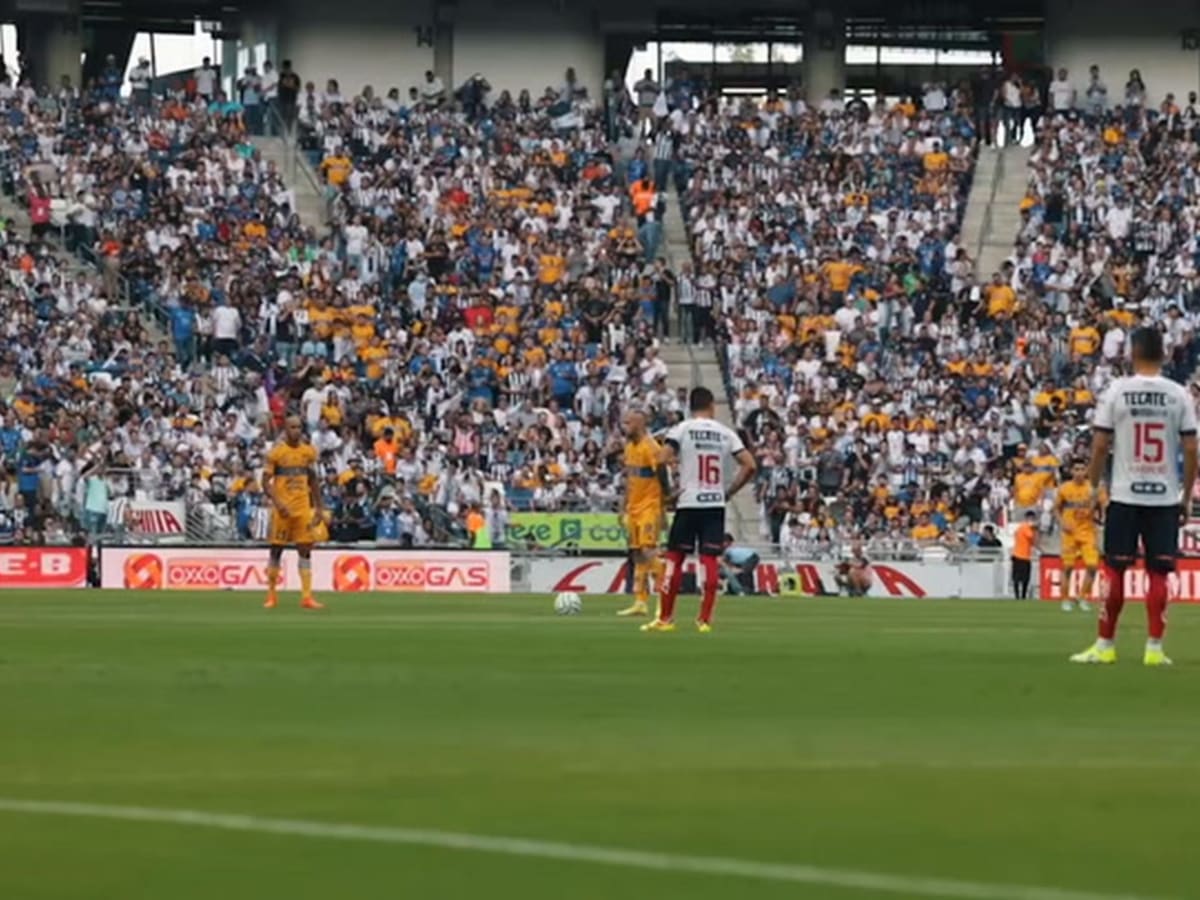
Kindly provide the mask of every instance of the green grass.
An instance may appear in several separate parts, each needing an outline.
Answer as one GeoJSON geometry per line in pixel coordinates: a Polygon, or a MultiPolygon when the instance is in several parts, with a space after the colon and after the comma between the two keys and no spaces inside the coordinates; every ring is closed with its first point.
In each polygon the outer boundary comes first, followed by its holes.
{"type": "MultiPolygon", "coordinates": [[[[1064,660],[1092,637],[1091,619],[1044,603],[726,599],[714,634],[643,635],[612,616],[616,600],[588,597],[583,617],[556,619],[546,598],[331,597],[326,614],[303,614],[291,605],[267,614],[246,594],[48,594],[8,591],[0,595],[0,797],[151,806],[454,831],[981,882],[1171,897],[1198,895],[1188,853],[1200,807],[1200,618],[1191,608],[1173,610],[1169,645],[1178,665],[1168,672],[1141,667],[1142,608],[1127,609],[1117,668],[1072,667],[1064,660]]],[[[656,898],[863,898],[893,894],[445,850],[0,812],[0,898],[106,898],[305,900],[396,898],[656,898]]]]}

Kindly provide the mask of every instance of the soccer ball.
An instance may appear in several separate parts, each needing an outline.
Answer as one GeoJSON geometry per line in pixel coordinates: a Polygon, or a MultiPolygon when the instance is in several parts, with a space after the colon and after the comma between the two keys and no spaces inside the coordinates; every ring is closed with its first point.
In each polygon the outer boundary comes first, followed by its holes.
{"type": "Polygon", "coordinates": [[[579,594],[572,592],[561,592],[554,598],[554,609],[556,614],[562,616],[579,614],[582,610],[582,600],[579,594]]]}

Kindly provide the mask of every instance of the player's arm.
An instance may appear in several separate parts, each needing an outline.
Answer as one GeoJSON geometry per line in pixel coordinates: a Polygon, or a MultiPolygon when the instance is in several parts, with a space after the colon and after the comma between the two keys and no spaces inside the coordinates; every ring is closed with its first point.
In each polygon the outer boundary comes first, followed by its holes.
{"type": "Polygon", "coordinates": [[[1197,460],[1198,445],[1196,431],[1181,435],[1181,443],[1183,455],[1183,490],[1180,517],[1181,522],[1187,522],[1190,518],[1190,511],[1194,494],[1194,488],[1197,475],[1197,460]]]}
{"type": "Polygon", "coordinates": [[[664,491],[664,498],[666,507],[673,508],[677,499],[677,494],[671,482],[670,472],[672,467],[678,464],[679,443],[673,429],[659,445],[657,452],[656,474],[664,491]]]}
{"type": "Polygon", "coordinates": [[[1092,440],[1092,448],[1088,475],[1090,483],[1094,489],[1100,485],[1112,446],[1114,421],[1115,383],[1107,389],[1097,405],[1092,424],[1093,435],[1092,440]]]}
{"type": "Polygon", "coordinates": [[[731,499],[748,483],[755,477],[757,466],[754,456],[743,446],[735,455],[735,459],[739,466],[739,469],[727,492],[727,500],[731,499]]]}
{"type": "Polygon", "coordinates": [[[315,467],[309,467],[307,471],[308,486],[312,507],[318,519],[324,515],[324,510],[322,494],[320,487],[320,482],[315,467]]]}
{"type": "Polygon", "coordinates": [[[270,499],[277,512],[282,516],[286,518],[288,514],[288,509],[276,492],[275,469],[274,460],[269,454],[264,467],[263,478],[263,491],[270,499]]]}

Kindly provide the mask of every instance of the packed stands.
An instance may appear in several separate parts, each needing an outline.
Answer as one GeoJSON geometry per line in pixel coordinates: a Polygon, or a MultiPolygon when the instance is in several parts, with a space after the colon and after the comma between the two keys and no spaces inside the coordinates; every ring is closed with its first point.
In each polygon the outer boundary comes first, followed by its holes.
{"type": "Polygon", "coordinates": [[[795,552],[821,553],[855,539],[870,539],[874,552],[903,552],[925,541],[976,544],[985,538],[985,523],[1001,523],[1012,505],[1044,509],[1063,462],[1086,451],[1087,425],[1095,398],[1124,363],[1124,336],[1139,321],[1162,322],[1171,352],[1170,375],[1186,381],[1197,363],[1193,195],[1188,174],[1195,120],[1166,105],[1157,113],[1119,108],[1099,118],[1070,114],[1044,120],[1013,257],[998,273],[979,273],[957,237],[977,141],[970,90],[962,87],[935,109],[853,103],[845,110],[810,110],[792,100],[770,106],[727,105],[711,117],[683,117],[683,154],[691,171],[687,199],[699,302],[716,310],[729,389],[738,422],[751,433],[760,456],[763,535],[795,552]]]}
{"type": "Polygon", "coordinates": [[[1094,398],[1121,365],[1122,333],[1142,318],[1163,322],[1171,337],[1174,374],[1186,379],[1196,364],[1194,196],[1186,167],[1194,118],[1174,110],[1049,119],[1041,129],[1021,235],[1003,272],[978,274],[958,235],[978,142],[968,90],[943,91],[945,102],[807,107],[794,93],[764,106],[707,97],[701,84],[640,82],[636,94],[589,98],[570,74],[540,96],[493,94],[481,76],[451,95],[437,86],[344,98],[334,80],[297,98],[297,138],[330,199],[331,226],[307,227],[283,178],[248,141],[241,104],[176,95],[137,105],[103,96],[61,97],[51,107],[32,94],[0,90],[11,191],[28,203],[33,242],[5,233],[10,282],[0,300],[19,312],[9,327],[10,369],[22,373],[0,440],[19,489],[0,496],[19,532],[120,528],[124,498],[184,498],[211,523],[228,519],[242,537],[262,536],[265,514],[258,477],[265,449],[288,410],[302,414],[318,448],[337,540],[462,541],[468,511],[502,527],[507,509],[613,510],[619,496],[620,412],[637,405],[662,429],[684,410],[658,349],[667,334],[718,347],[737,424],[749,433],[763,466],[758,491],[766,538],[793,553],[826,553],[865,538],[875,554],[927,542],[974,543],[1016,503],[1037,506],[1061,461],[1079,451],[1094,398]],[[694,252],[671,268],[661,258],[664,212],[671,186],[678,186],[694,252]],[[40,242],[57,235],[96,266],[78,271],[40,242]]]}

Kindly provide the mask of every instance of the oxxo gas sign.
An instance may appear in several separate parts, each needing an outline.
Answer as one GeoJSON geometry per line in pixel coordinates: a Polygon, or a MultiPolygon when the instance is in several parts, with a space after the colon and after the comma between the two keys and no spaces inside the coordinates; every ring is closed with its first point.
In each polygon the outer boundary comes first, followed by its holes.
{"type": "MultiPolygon", "coordinates": [[[[318,548],[313,551],[313,582],[315,591],[351,592],[368,591],[437,593],[506,592],[510,590],[509,554],[501,552],[479,552],[423,551],[408,553],[370,548],[318,548]]],[[[268,548],[238,549],[184,547],[104,547],[101,556],[101,587],[131,590],[264,590],[267,583],[268,548]]],[[[286,590],[298,587],[295,551],[284,552],[281,587],[286,590]]]]}

